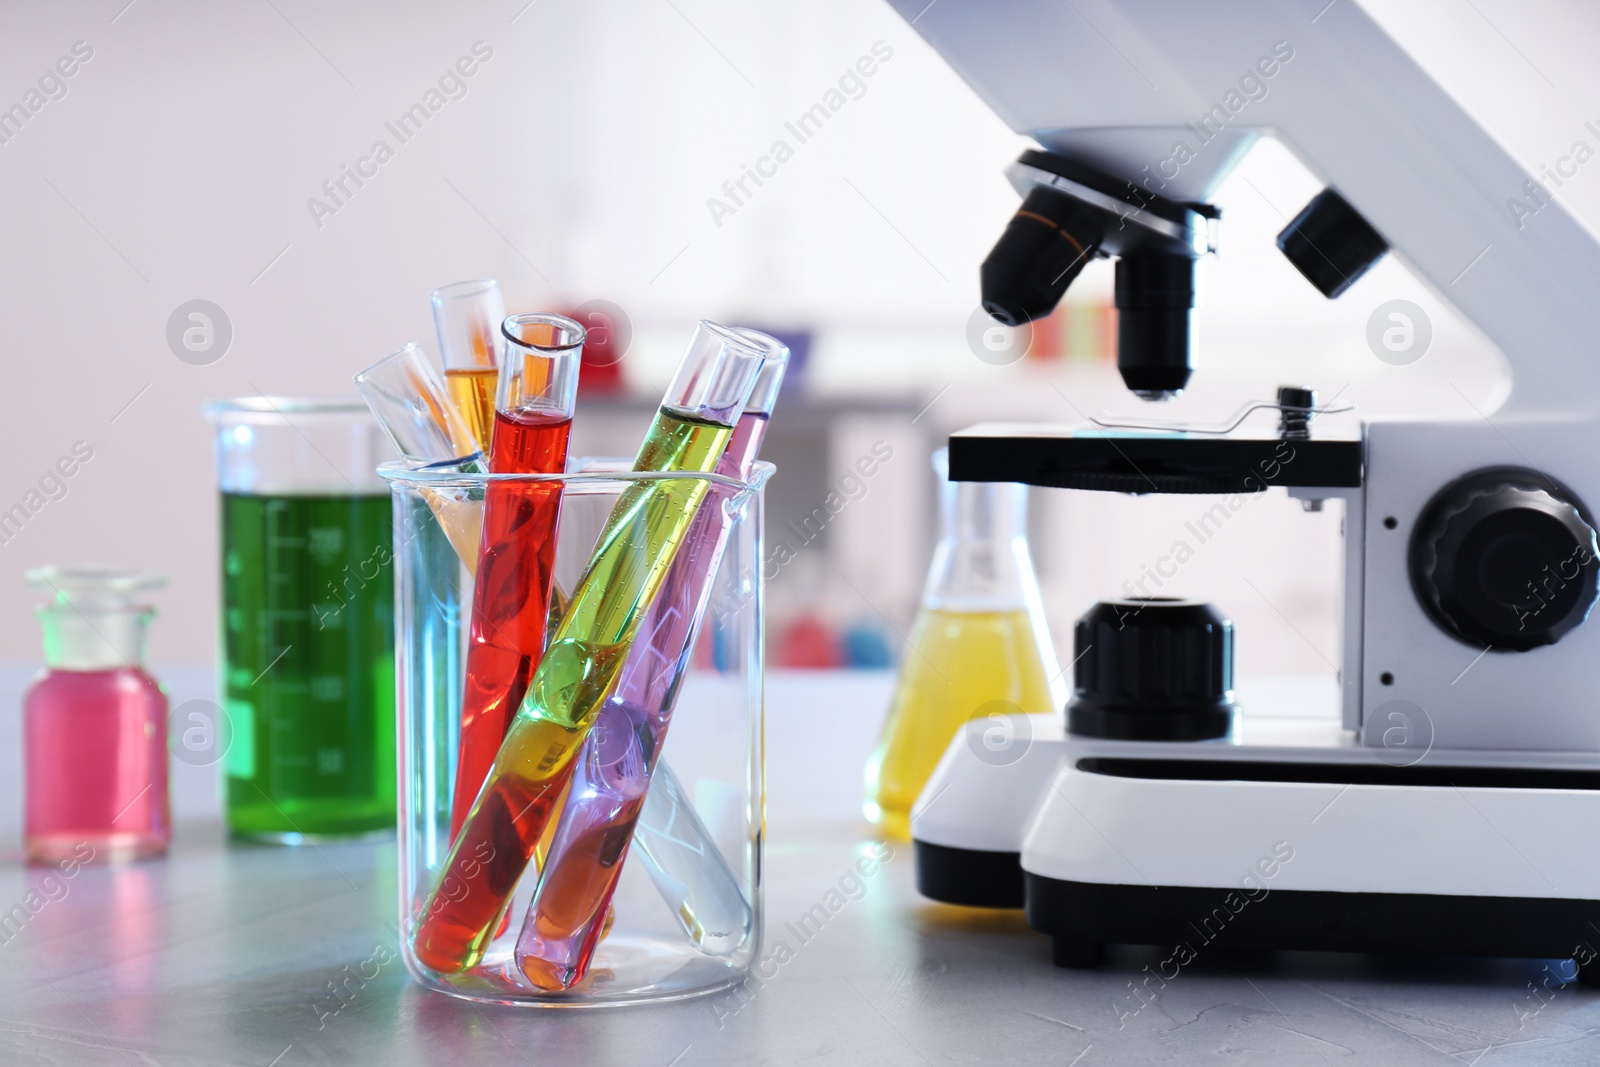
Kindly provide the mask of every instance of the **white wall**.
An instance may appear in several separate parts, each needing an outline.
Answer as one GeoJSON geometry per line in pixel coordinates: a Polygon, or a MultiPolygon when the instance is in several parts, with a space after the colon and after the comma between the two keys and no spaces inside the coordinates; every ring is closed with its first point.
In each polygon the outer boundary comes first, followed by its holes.
{"type": "MultiPolygon", "coordinates": [[[[976,301],[976,267],[1016,203],[999,171],[1022,146],[884,4],[714,4],[705,0],[430,4],[216,4],[112,0],[91,5],[8,5],[0,9],[0,108],[18,100],[78,40],[94,54],[0,151],[0,308],[9,417],[0,424],[0,511],[23,499],[49,465],[83,439],[95,457],[0,550],[0,660],[34,660],[38,636],[18,574],[36,563],[98,560],[152,565],[172,575],[155,638],[157,659],[203,660],[212,652],[215,586],[214,484],[201,400],[235,394],[345,391],[351,373],[412,338],[432,343],[425,292],[460,277],[498,275],[518,308],[611,298],[644,327],[628,372],[655,389],[690,321],[705,315],[821,327],[815,382],[820,390],[880,390],[928,398],[957,383],[928,415],[942,429],[997,416],[1071,418],[1031,367],[992,368],[971,357],[962,332],[976,301]],[[235,331],[228,354],[209,367],[180,363],[164,340],[168,315],[194,297],[219,303],[235,331]],[[408,144],[384,129],[479,40],[494,53],[408,144]],[[804,145],[784,130],[880,40],[892,53],[854,98],[804,145]],[[337,213],[315,224],[305,202],[381,137],[397,150],[337,213]],[[783,137],[796,153],[720,227],[705,203],[783,137]]],[[[1367,409],[1460,406],[1448,382],[1483,400],[1495,394],[1496,358],[1392,262],[1335,305],[1321,300],[1279,258],[1270,237],[1316,188],[1285,152],[1261,150],[1218,195],[1227,216],[1223,256],[1209,267],[1196,329],[1203,369],[1184,411],[1215,413],[1290,376],[1359,399],[1367,409]],[[1378,365],[1361,340],[1367,314],[1391,295],[1417,299],[1435,316],[1437,353],[1411,369],[1378,365]]],[[[1600,78],[1589,56],[1600,14],[1572,3],[1478,0],[1384,5],[1393,29],[1530,167],[1552,160],[1584,133],[1600,78]]],[[[1048,566],[1063,581],[1063,616],[1091,583],[1071,577],[1075,561],[1098,559],[1093,522],[1062,516],[1065,533],[1048,566]]],[[[1146,548],[1121,533],[1152,526],[1137,502],[1097,501],[1122,574],[1146,548]]],[[[1580,217],[1600,221],[1600,164],[1561,191],[1580,217]]],[[[1268,579],[1310,624],[1327,619],[1326,590],[1293,594],[1302,579],[1268,579]]],[[[1270,524],[1215,559],[1218,576],[1239,560],[1266,567],[1256,541],[1284,542],[1270,524]]],[[[1086,407],[1130,404],[1105,382],[1062,379],[1086,407]]]]}

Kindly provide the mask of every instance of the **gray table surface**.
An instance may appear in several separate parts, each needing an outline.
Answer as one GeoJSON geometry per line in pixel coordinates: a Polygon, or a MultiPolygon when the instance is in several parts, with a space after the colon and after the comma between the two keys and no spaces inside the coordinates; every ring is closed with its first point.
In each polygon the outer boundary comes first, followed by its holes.
{"type": "MultiPolygon", "coordinates": [[[[396,857],[392,843],[286,848],[230,844],[213,817],[183,822],[170,858],[118,869],[93,868],[52,886],[11,847],[0,858],[0,912],[36,891],[49,900],[0,949],[0,1063],[301,1065],[344,1063],[601,1064],[842,1063],[1142,1063],[1335,1064],[1572,1064],[1600,1062],[1600,995],[1559,981],[1540,961],[1439,960],[1308,954],[1203,955],[1145,1004],[1130,984],[1165,953],[1119,948],[1100,972],[1069,972],[1050,965],[1047,940],[1027,930],[1019,914],[978,912],[932,904],[915,894],[909,847],[903,847],[818,933],[803,941],[791,925],[838,884],[870,837],[854,816],[860,761],[880,718],[886,679],[775,680],[769,699],[770,806],[766,952],[775,960],[780,940],[791,952],[744,991],[656,1006],[569,1012],[480,1006],[421,990],[393,958],[334,1014],[329,984],[394,942],[396,857]]],[[[175,785],[180,812],[201,809],[193,777],[175,785]]],[[[13,780],[15,754],[0,762],[0,781],[13,780]]]]}

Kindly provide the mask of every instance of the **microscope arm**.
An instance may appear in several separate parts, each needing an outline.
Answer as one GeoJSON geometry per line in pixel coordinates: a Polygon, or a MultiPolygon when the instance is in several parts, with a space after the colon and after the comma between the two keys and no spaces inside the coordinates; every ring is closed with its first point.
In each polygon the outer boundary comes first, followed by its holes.
{"type": "MultiPolygon", "coordinates": [[[[1203,4],[1173,0],[934,0],[889,0],[1009,126],[1051,150],[1173,200],[1205,200],[1259,135],[1276,136],[1383,235],[1395,253],[1499,347],[1515,370],[1515,388],[1504,413],[1541,416],[1583,413],[1600,387],[1600,362],[1589,352],[1600,335],[1600,303],[1592,296],[1600,275],[1600,244],[1540,186],[1352,0],[1216,0],[1203,4]]],[[[1287,215],[1300,205],[1278,205],[1287,215]]]]}

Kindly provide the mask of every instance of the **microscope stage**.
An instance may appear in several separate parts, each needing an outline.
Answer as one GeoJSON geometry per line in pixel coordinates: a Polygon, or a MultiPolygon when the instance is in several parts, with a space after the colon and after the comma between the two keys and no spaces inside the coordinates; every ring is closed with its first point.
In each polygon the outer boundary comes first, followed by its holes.
{"type": "Polygon", "coordinates": [[[1234,433],[1206,435],[1177,431],[1119,430],[1067,425],[995,423],[976,425],[949,438],[949,476],[951,480],[1018,482],[1032,485],[1132,493],[1227,493],[1260,492],[1271,486],[1353,488],[1362,485],[1362,441],[1353,429],[1345,435],[1323,434],[1305,440],[1234,433]]]}

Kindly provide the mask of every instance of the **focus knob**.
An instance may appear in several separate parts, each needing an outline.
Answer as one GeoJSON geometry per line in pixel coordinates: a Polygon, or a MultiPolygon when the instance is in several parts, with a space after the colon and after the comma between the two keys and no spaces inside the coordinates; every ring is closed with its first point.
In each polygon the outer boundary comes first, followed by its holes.
{"type": "Polygon", "coordinates": [[[1311,200],[1277,237],[1277,245],[1294,266],[1328,298],[1337,298],[1385,254],[1388,248],[1386,241],[1357,211],[1334,190],[1328,188],[1311,200]]]}
{"type": "Polygon", "coordinates": [[[1077,622],[1075,630],[1075,695],[1067,706],[1068,730],[1075,735],[1118,740],[1205,740],[1227,735],[1233,714],[1233,624],[1207,603],[1169,598],[1134,598],[1099,602],[1077,622]]]}
{"type": "Polygon", "coordinates": [[[1442,628],[1465,641],[1499,650],[1525,651],[1556,642],[1586,619],[1597,596],[1596,532],[1566,489],[1532,471],[1504,468],[1473,473],[1445,487],[1430,502],[1414,530],[1409,553],[1410,577],[1419,602],[1442,628]]]}

